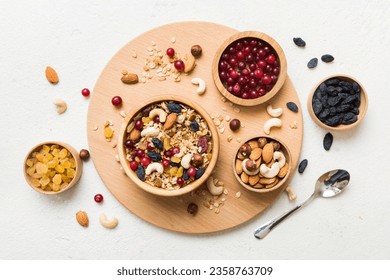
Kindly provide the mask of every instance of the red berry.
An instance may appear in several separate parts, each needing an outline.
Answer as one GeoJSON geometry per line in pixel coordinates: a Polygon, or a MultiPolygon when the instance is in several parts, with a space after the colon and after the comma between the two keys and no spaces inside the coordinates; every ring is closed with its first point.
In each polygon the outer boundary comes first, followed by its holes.
{"type": "Polygon", "coordinates": [[[177,180],[177,184],[180,186],[184,185],[185,181],[183,178],[178,178],[177,180]]]}
{"type": "Polygon", "coordinates": [[[100,203],[103,201],[103,195],[99,194],[96,194],[94,197],[95,202],[100,203]]]}
{"type": "Polygon", "coordinates": [[[274,63],[276,59],[274,55],[272,54],[271,54],[266,58],[266,62],[269,64],[273,64],[274,63]]]}
{"type": "Polygon", "coordinates": [[[261,79],[263,75],[263,71],[259,68],[257,68],[254,72],[254,74],[257,79],[261,79]]]}
{"type": "Polygon", "coordinates": [[[232,69],[229,73],[229,75],[232,79],[236,79],[237,77],[237,71],[233,69],[233,71],[232,69]]]}
{"type": "Polygon", "coordinates": [[[129,139],[128,138],[125,142],[125,144],[124,144],[126,148],[130,149],[134,148],[134,141],[129,139]]]}
{"type": "Polygon", "coordinates": [[[88,97],[90,94],[90,90],[86,88],[84,88],[81,92],[82,95],[86,97],[88,97]]]}
{"type": "Polygon", "coordinates": [[[151,143],[147,143],[146,148],[148,151],[152,150],[154,147],[151,143]]]}
{"type": "Polygon", "coordinates": [[[120,106],[122,103],[122,98],[119,96],[114,96],[111,101],[112,103],[112,105],[116,106],[120,106]]]}
{"type": "Polygon", "coordinates": [[[168,150],[164,152],[164,156],[169,158],[172,157],[173,154],[171,150],[168,150]]]}
{"type": "Polygon", "coordinates": [[[144,157],[142,158],[141,158],[140,162],[142,166],[146,167],[147,166],[151,163],[151,161],[149,157],[144,157]]]}
{"type": "Polygon", "coordinates": [[[170,166],[170,161],[166,159],[163,159],[162,162],[163,167],[165,168],[170,166]]]}
{"type": "Polygon", "coordinates": [[[166,54],[170,57],[173,58],[175,54],[175,50],[173,48],[169,48],[166,50],[166,54]]]}
{"type": "Polygon", "coordinates": [[[135,161],[131,161],[130,164],[130,168],[134,171],[136,171],[138,168],[138,163],[135,161]]]}
{"type": "Polygon", "coordinates": [[[241,89],[239,85],[240,84],[235,84],[233,87],[233,92],[235,93],[239,93],[241,89]]]}
{"type": "Polygon", "coordinates": [[[142,130],[143,126],[143,124],[142,120],[137,120],[135,123],[135,129],[140,130],[142,130]]]}
{"type": "Polygon", "coordinates": [[[174,155],[179,153],[180,152],[180,148],[178,147],[173,147],[172,152],[174,155]]]}
{"type": "Polygon", "coordinates": [[[261,81],[264,85],[268,85],[272,83],[272,80],[270,76],[266,75],[264,75],[261,80],[261,81]]]}
{"type": "Polygon", "coordinates": [[[160,123],[160,119],[159,116],[155,116],[153,119],[153,122],[156,123],[160,123]]]}
{"type": "Polygon", "coordinates": [[[196,172],[197,172],[196,168],[191,166],[191,167],[188,168],[187,173],[188,176],[194,178],[196,176],[196,172]]]}
{"type": "Polygon", "coordinates": [[[136,155],[138,158],[142,158],[145,157],[145,152],[143,150],[139,149],[136,150],[136,155]]]}
{"type": "Polygon", "coordinates": [[[185,67],[184,63],[183,61],[179,59],[180,60],[176,60],[174,63],[174,68],[175,66],[176,70],[181,71],[183,71],[185,67]]]}

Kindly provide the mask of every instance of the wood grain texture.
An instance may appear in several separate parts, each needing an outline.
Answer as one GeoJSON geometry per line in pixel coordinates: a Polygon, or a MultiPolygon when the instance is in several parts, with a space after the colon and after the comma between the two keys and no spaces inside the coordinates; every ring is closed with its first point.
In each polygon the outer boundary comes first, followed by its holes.
{"type": "MultiPolygon", "coordinates": [[[[221,96],[214,84],[212,73],[212,62],[216,51],[223,41],[238,31],[225,26],[204,22],[180,22],[159,27],[143,34],[126,44],[107,64],[96,84],[89,105],[87,130],[91,156],[101,178],[107,187],[118,200],[135,215],[157,226],[170,230],[187,233],[207,233],[220,231],[232,228],[246,222],[265,210],[278,198],[284,188],[267,193],[255,193],[245,189],[237,182],[232,171],[232,161],[240,144],[237,140],[261,135],[264,122],[271,117],[266,112],[266,104],[253,107],[240,107],[240,112],[233,111],[235,107],[221,100],[221,96]],[[225,182],[225,187],[229,192],[219,214],[203,206],[202,196],[188,194],[178,197],[159,197],[146,192],[136,186],[120,169],[121,165],[114,159],[118,151],[113,144],[117,139],[123,120],[120,111],[128,111],[135,106],[142,107],[148,99],[161,94],[184,96],[199,104],[212,116],[224,115],[240,119],[244,127],[233,134],[225,121],[226,130],[220,137],[220,154],[213,176],[225,182]],[[198,44],[204,49],[202,55],[197,61],[197,65],[190,75],[183,75],[178,83],[172,80],[160,81],[154,77],[144,84],[126,85],[120,81],[122,68],[130,72],[141,73],[148,53],[146,49],[151,46],[153,40],[163,50],[172,47],[182,55],[190,51],[191,45],[198,44]],[[112,121],[115,132],[113,142],[107,142],[103,135],[103,123],[108,120],[112,121]],[[195,93],[196,87],[190,83],[193,77],[199,77],[205,80],[207,87],[206,93],[200,96],[195,93]],[[189,202],[198,203],[199,212],[193,217],[185,211],[189,202]],[[116,95],[120,95],[124,102],[122,108],[114,108],[111,104],[111,98],[116,95]],[[229,143],[226,138],[230,133],[234,139],[229,143]],[[176,37],[176,43],[171,43],[171,37],[176,37]],[[240,198],[235,198],[236,192],[241,192],[240,198]],[[137,58],[131,57],[133,52],[137,53],[137,58]]],[[[302,109],[296,92],[288,76],[281,90],[270,102],[274,107],[281,107],[285,110],[281,118],[283,122],[282,128],[272,130],[270,135],[280,139],[288,145],[292,158],[292,175],[300,158],[303,135],[302,109]],[[285,107],[288,101],[294,101],[300,108],[298,113],[291,112],[285,107]],[[297,129],[290,129],[289,124],[293,121],[297,121],[297,129]]]]}

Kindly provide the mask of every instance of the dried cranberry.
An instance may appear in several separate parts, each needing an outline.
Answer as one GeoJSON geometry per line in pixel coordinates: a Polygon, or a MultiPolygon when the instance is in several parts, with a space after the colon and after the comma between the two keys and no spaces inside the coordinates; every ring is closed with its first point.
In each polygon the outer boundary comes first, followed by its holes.
{"type": "Polygon", "coordinates": [[[104,199],[102,194],[96,194],[94,197],[95,202],[99,203],[103,202],[103,198],[104,199]]]}

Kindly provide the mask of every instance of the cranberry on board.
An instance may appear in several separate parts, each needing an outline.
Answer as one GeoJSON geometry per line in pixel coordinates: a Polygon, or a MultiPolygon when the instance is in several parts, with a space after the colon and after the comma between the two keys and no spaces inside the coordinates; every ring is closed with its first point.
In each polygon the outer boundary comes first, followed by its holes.
{"type": "Polygon", "coordinates": [[[166,50],[166,54],[170,57],[173,58],[175,54],[175,50],[173,48],[169,48],[166,50]]]}
{"type": "Polygon", "coordinates": [[[112,103],[112,105],[116,106],[120,106],[122,103],[122,98],[119,96],[114,96],[111,101],[112,103]]]}
{"type": "Polygon", "coordinates": [[[179,59],[180,60],[176,60],[174,63],[174,68],[175,66],[176,70],[181,71],[183,71],[185,67],[185,65],[183,61],[179,59]]]}

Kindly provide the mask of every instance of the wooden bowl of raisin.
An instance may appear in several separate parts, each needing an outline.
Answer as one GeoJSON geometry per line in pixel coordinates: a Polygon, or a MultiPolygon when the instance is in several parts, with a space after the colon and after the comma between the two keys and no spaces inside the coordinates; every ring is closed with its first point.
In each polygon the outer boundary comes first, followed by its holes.
{"type": "Polygon", "coordinates": [[[348,75],[338,74],[340,75],[333,75],[322,80],[316,84],[309,96],[307,105],[309,113],[313,120],[320,126],[329,130],[340,131],[346,130],[354,127],[360,123],[366,114],[368,106],[368,100],[366,91],[360,82],[348,75]]]}

